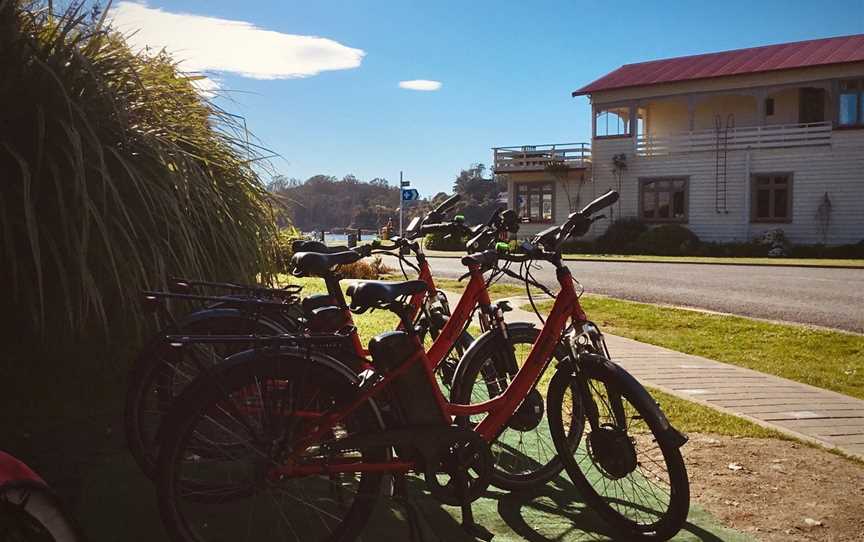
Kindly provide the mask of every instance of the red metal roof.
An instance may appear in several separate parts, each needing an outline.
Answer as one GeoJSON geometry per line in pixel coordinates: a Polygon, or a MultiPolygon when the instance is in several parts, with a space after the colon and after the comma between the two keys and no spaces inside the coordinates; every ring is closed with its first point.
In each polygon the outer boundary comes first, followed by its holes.
{"type": "Polygon", "coordinates": [[[593,82],[573,92],[573,96],[585,95],[598,91],[663,83],[770,71],[849,62],[864,61],[864,34],[796,42],[674,58],[625,65],[593,82]]]}

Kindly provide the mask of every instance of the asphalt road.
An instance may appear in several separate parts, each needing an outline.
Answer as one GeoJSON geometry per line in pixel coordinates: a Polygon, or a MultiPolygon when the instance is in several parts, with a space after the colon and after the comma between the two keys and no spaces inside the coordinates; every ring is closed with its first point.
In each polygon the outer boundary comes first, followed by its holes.
{"type": "MultiPolygon", "coordinates": [[[[637,301],[685,306],[761,318],[823,326],[864,333],[864,269],[854,269],[681,264],[569,261],[568,266],[587,292],[637,301]]],[[[458,258],[429,258],[433,273],[447,277],[456,277],[465,272],[458,258]]],[[[546,263],[543,268],[534,272],[536,278],[545,284],[556,284],[554,270],[546,263]]]]}

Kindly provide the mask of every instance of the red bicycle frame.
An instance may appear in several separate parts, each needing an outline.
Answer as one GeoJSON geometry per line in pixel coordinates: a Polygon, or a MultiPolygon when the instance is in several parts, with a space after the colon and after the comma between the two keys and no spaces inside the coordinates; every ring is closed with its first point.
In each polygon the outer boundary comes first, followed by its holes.
{"type": "MultiPolygon", "coordinates": [[[[349,462],[342,464],[319,464],[292,465],[309,446],[317,444],[319,439],[329,433],[332,428],[385,389],[391,382],[417,363],[423,363],[430,386],[437,399],[443,421],[449,425],[453,416],[488,414],[474,429],[487,442],[493,441],[544,372],[570,319],[575,324],[587,323],[587,316],[582,308],[572,282],[570,272],[565,266],[558,266],[557,277],[561,288],[551,311],[525,362],[503,394],[484,402],[470,405],[452,404],[445,399],[435,379],[436,356],[441,354],[435,343],[427,355],[416,338],[416,353],[345,407],[335,412],[325,413],[303,412],[302,416],[324,418],[314,424],[314,430],[294,444],[287,466],[279,466],[271,470],[271,476],[302,476],[343,472],[410,471],[414,466],[412,462],[394,461],[385,463],[349,462]]],[[[465,310],[469,316],[474,305],[468,306],[469,293],[488,300],[481,269],[477,266],[468,266],[471,280],[450,321],[444,328],[439,339],[451,339],[456,332],[455,322],[465,317],[465,310]]]]}
{"type": "MultiPolygon", "coordinates": [[[[478,273],[472,275],[457,305],[450,316],[448,322],[430,347],[428,355],[433,370],[443,361],[456,343],[466,324],[470,321],[474,309],[478,304],[482,307],[490,306],[491,302],[482,273],[478,273]]],[[[427,297],[437,295],[437,290],[427,261],[423,257],[419,264],[419,280],[423,280],[427,285],[426,291],[412,295],[408,304],[412,309],[409,315],[410,320],[414,320],[421,309],[427,297]]],[[[355,330],[352,339],[357,356],[368,358],[370,353],[362,346],[359,335],[355,330]]],[[[349,322],[353,323],[353,314],[346,308],[346,316],[349,322]]],[[[400,322],[399,329],[403,328],[400,322]]]]}

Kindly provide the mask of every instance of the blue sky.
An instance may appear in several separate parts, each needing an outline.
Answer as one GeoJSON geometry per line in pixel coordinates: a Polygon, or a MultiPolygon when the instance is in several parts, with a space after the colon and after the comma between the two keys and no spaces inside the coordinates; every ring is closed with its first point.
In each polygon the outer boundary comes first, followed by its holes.
{"type": "Polygon", "coordinates": [[[195,25],[178,18],[181,36],[170,36],[158,19],[127,17],[117,24],[127,31],[134,24],[151,27],[150,41],[181,39],[185,47],[176,56],[196,57],[195,46],[211,50],[209,59],[198,62],[222,89],[231,91],[227,109],[245,117],[248,125],[267,147],[283,156],[273,162],[277,172],[302,179],[318,173],[340,176],[351,173],[364,180],[380,176],[396,182],[401,169],[424,196],[449,190],[458,171],[474,162],[490,163],[492,146],[589,141],[590,118],[587,97],[571,98],[569,92],[624,64],[660,58],[864,32],[864,0],[836,0],[820,5],[807,1],[718,1],[710,2],[596,1],[377,1],[147,0],[147,12],[188,14],[248,23],[260,29],[292,35],[328,38],[312,46],[271,33],[259,43],[219,31],[194,33],[195,25]],[[421,91],[399,88],[399,81],[428,80],[441,82],[439,90],[421,91]],[[300,48],[288,58],[274,58],[295,46],[300,48]]]}

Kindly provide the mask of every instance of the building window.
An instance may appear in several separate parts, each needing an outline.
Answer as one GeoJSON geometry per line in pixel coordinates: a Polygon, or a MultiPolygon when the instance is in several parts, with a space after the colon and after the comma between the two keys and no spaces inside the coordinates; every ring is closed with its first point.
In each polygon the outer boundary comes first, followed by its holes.
{"type": "Polygon", "coordinates": [[[688,218],[688,180],[684,178],[661,178],[657,179],[640,179],[640,217],[647,222],[686,222],[688,218]]]}
{"type": "Polygon", "coordinates": [[[520,183],[515,185],[515,206],[520,218],[523,222],[534,223],[545,223],[554,221],[554,183],[520,183]]]}
{"type": "Polygon", "coordinates": [[[774,116],[775,104],[774,98],[766,98],[765,101],[765,112],[766,116],[774,116]]]}
{"type": "Polygon", "coordinates": [[[610,108],[595,108],[595,137],[626,137],[631,135],[631,111],[629,107],[614,107],[610,108]]]}
{"type": "Polygon", "coordinates": [[[757,222],[791,222],[792,200],[792,175],[787,173],[781,174],[757,174],[752,176],[752,187],[753,191],[752,202],[752,221],[757,222]]]}
{"type": "Polygon", "coordinates": [[[864,79],[850,80],[840,81],[839,86],[838,125],[842,127],[859,127],[864,126],[864,79]]]}

